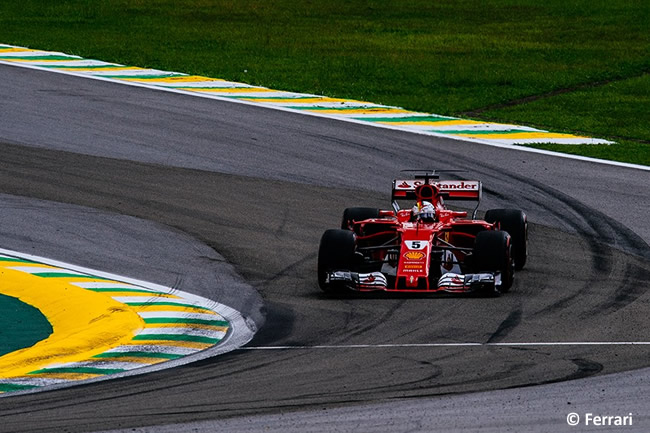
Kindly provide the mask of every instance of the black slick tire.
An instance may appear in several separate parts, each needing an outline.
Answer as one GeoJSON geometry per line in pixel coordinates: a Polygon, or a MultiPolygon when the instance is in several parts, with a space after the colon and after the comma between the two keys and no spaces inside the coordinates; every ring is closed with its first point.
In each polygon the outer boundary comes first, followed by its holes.
{"type": "Polygon", "coordinates": [[[321,239],[319,247],[317,271],[319,287],[326,293],[334,293],[341,292],[342,289],[326,282],[328,272],[339,270],[343,270],[350,271],[354,260],[356,241],[354,233],[348,230],[335,229],[331,229],[325,231],[321,239]]]}
{"type": "Polygon", "coordinates": [[[512,239],[512,254],[515,265],[515,269],[519,270],[523,269],[526,263],[528,255],[528,227],[526,214],[520,210],[512,209],[494,209],[486,212],[485,217],[485,221],[496,224],[498,229],[509,233],[512,239]]]}
{"type": "MultiPolygon", "coordinates": [[[[489,230],[478,233],[476,238],[472,256],[474,272],[478,273],[485,272],[499,272],[501,275],[501,286],[498,290],[502,293],[508,292],[513,284],[514,276],[514,266],[511,254],[511,237],[507,232],[498,230],[489,230]]],[[[492,295],[499,295],[497,293],[492,295]]]]}

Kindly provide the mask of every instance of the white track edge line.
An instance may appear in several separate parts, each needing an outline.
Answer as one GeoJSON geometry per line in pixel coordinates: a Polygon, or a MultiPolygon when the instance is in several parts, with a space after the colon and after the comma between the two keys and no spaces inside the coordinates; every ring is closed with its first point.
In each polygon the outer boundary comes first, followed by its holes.
{"type": "Polygon", "coordinates": [[[637,342],[631,341],[616,342],[599,341],[595,342],[516,342],[482,343],[471,342],[461,343],[432,343],[378,344],[337,345],[289,346],[261,346],[241,347],[237,350],[306,350],[313,349],[317,350],[326,349],[362,349],[385,348],[423,348],[446,347],[533,347],[537,346],[541,347],[584,346],[650,346],[650,341],[641,341],[637,342]]]}

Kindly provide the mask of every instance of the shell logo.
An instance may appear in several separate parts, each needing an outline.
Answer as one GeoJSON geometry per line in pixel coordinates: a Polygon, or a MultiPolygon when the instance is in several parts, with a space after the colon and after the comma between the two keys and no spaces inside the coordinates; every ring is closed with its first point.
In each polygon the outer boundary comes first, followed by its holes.
{"type": "Polygon", "coordinates": [[[418,251],[410,251],[406,253],[405,252],[404,256],[406,259],[413,260],[420,260],[424,258],[425,256],[426,255],[422,252],[418,251]]]}

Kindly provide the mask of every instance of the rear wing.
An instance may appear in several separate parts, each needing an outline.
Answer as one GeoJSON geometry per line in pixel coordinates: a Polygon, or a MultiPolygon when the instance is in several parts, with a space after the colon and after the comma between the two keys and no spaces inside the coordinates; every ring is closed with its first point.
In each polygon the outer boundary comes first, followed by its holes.
{"type": "Polygon", "coordinates": [[[470,180],[441,180],[428,178],[426,179],[415,179],[403,180],[397,179],[393,181],[392,194],[393,208],[399,209],[395,200],[416,200],[415,190],[419,185],[428,184],[433,185],[438,187],[439,193],[445,200],[472,201],[478,201],[474,214],[476,214],[482,195],[482,182],[470,180]]]}
{"type": "Polygon", "coordinates": [[[416,200],[415,190],[418,186],[427,183],[438,187],[440,193],[445,199],[452,200],[464,200],[479,201],[482,197],[482,183],[479,181],[457,180],[437,180],[431,179],[427,181],[421,179],[409,180],[393,180],[392,197],[393,200],[416,200]]]}

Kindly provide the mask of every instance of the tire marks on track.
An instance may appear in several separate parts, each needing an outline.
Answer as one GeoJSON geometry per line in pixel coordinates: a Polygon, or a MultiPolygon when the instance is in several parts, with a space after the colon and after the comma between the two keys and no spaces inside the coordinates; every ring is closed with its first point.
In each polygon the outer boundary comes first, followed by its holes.
{"type": "MultiPolygon", "coordinates": [[[[569,227],[579,235],[583,242],[591,262],[590,273],[584,281],[580,290],[573,291],[540,310],[535,314],[544,315],[567,308],[576,303],[594,299],[587,295],[592,292],[608,293],[607,297],[580,315],[586,317],[599,313],[604,313],[623,308],[634,301],[645,292],[640,284],[650,270],[650,246],[639,236],[631,230],[598,210],[583,204],[563,192],[531,179],[506,173],[497,173],[485,166],[481,171],[487,176],[507,179],[516,184],[526,183],[528,189],[525,193],[513,191],[514,200],[522,204],[521,208],[542,209],[547,215],[553,215],[559,221],[569,227]],[[624,257],[609,247],[612,245],[624,252],[639,257],[630,263],[630,257],[624,257]]],[[[485,193],[504,199],[505,194],[486,188],[485,193]]]]}
{"type": "MultiPolygon", "coordinates": [[[[577,231],[552,215],[554,230],[532,224],[531,266],[518,275],[512,292],[492,303],[482,299],[326,299],[320,295],[313,273],[315,261],[306,260],[279,279],[271,278],[290,263],[296,263],[314,252],[322,230],[338,223],[342,208],[352,205],[381,205],[386,202],[386,177],[394,170],[425,161],[432,167],[464,168],[502,192],[505,199],[545,217],[547,210],[527,200],[529,194],[561,209],[566,219],[575,213],[546,197],[547,193],[503,175],[521,169],[514,158],[496,160],[490,148],[408,135],[354,125],[344,128],[303,116],[291,116],[290,135],[275,127],[283,122],[278,114],[256,110],[258,131],[269,131],[282,157],[295,156],[290,162],[259,173],[243,173],[257,178],[173,168],[175,158],[161,165],[88,157],[64,152],[34,151],[22,146],[2,147],[0,189],[20,194],[83,204],[146,218],[181,229],[223,253],[249,281],[269,281],[259,289],[267,304],[269,321],[255,340],[265,345],[318,344],[346,341],[348,348],[311,350],[243,350],[171,372],[159,372],[147,377],[129,379],[127,388],[110,384],[94,384],[91,392],[60,391],[43,398],[24,398],[3,408],[5,425],[17,431],[24,428],[20,414],[29,414],[31,430],[51,431],[57,427],[75,430],[137,426],[153,422],[161,423],[286,411],[301,408],[321,408],[350,402],[367,402],[511,387],[560,379],[576,373],[575,358],[603,364],[602,373],[647,366],[650,346],[638,344],[595,344],[588,341],[648,342],[646,295],[607,316],[577,318],[583,310],[600,303],[613,287],[597,293],[583,292],[585,302],[573,302],[542,317],[534,313],[582,287],[593,270],[589,247],[577,231]],[[516,308],[522,311],[521,320],[504,341],[535,343],[515,346],[493,345],[425,346],[426,342],[454,343],[487,341],[516,308]],[[340,144],[302,140],[300,134],[308,129],[343,139],[340,144]],[[323,167],[314,176],[291,164],[299,156],[311,161],[317,158],[323,167]],[[401,158],[385,158],[383,149],[402,149],[401,158]],[[228,400],[213,398],[216,385],[228,392],[228,400]],[[349,328],[368,330],[355,336],[346,335],[345,320],[349,320],[349,328]],[[349,149],[345,141],[357,142],[374,150],[349,149]],[[342,147],[345,157],[327,158],[342,147]],[[358,349],[362,346],[382,343],[390,346],[358,349]],[[164,413],[163,407],[175,407],[174,414],[164,413]],[[348,189],[354,172],[356,189],[348,189]],[[313,184],[337,186],[341,188],[322,188],[313,184]],[[269,232],[269,228],[281,227],[281,232],[269,232]],[[56,182],[63,177],[65,185],[59,187],[56,182]],[[74,408],[75,420],[68,414],[74,408]]],[[[229,117],[222,106],[213,111],[203,102],[198,109],[224,121],[219,123],[221,140],[198,124],[191,124],[198,132],[175,125],[189,135],[188,144],[201,135],[215,137],[215,147],[220,149],[245,126],[229,117]]],[[[188,98],[170,98],[165,111],[186,110],[188,98]]],[[[107,99],[124,97],[117,86],[97,86],[107,99]]],[[[635,263],[628,254],[613,250],[613,261],[635,263]]],[[[256,152],[256,145],[242,146],[247,151],[256,152]]],[[[136,108],[128,114],[140,119],[136,108]]],[[[244,106],[235,109],[243,117],[244,106]]]]}
{"type": "Polygon", "coordinates": [[[509,333],[521,323],[523,313],[521,309],[518,309],[509,314],[507,318],[503,320],[495,332],[491,335],[487,341],[488,344],[503,341],[503,339],[507,337],[509,333]]]}

